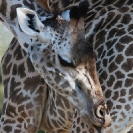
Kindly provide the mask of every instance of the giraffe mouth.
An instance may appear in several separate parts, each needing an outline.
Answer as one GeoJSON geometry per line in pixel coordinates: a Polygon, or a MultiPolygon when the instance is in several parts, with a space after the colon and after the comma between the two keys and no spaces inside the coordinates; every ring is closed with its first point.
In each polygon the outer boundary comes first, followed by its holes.
{"type": "Polygon", "coordinates": [[[100,127],[94,126],[98,132],[98,133],[102,133],[102,128],[100,127]]]}

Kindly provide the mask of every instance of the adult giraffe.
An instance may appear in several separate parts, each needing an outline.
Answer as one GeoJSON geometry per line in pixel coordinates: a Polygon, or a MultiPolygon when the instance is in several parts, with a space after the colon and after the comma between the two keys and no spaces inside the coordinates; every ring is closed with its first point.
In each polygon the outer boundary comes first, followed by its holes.
{"type": "Polygon", "coordinates": [[[71,8],[71,21],[67,22],[58,16],[57,19],[54,14],[48,14],[36,5],[35,1],[19,1],[1,1],[0,12],[2,22],[8,27],[18,40],[21,46],[14,40],[7,52],[2,61],[3,79],[5,90],[5,94],[3,110],[1,121],[1,133],[8,132],[36,132],[40,127],[49,132],[69,132],[72,122],[73,107],[77,107],[80,112],[81,117],[87,121],[91,120],[91,122],[97,126],[107,126],[110,122],[110,118],[108,112],[100,86],[96,73],[95,62],[95,57],[92,49],[85,40],[84,35],[84,21],[83,17],[84,13],[82,11],[84,4],[82,4],[78,7],[71,8]],[[17,10],[18,16],[16,16],[16,7],[29,7],[44,17],[40,21],[36,13],[30,10],[24,8],[20,8],[17,10]],[[73,12],[76,10],[79,14],[75,19],[75,15],[73,12]],[[76,55],[78,51],[80,55],[76,55]]]}
{"type": "MultiPolygon", "coordinates": [[[[88,0],[89,4],[88,14],[87,14],[85,22],[86,22],[85,26],[86,32],[86,39],[92,44],[97,55],[97,60],[98,72],[100,80],[110,111],[112,117],[112,121],[111,126],[105,129],[104,132],[109,133],[125,133],[132,129],[133,125],[133,105],[132,107],[133,101],[133,45],[133,32],[132,34],[133,27],[132,23],[133,17],[133,0],[114,0],[110,1],[108,0],[104,0],[94,1],[88,0]]],[[[50,0],[49,4],[50,2],[51,9],[59,9],[64,10],[68,5],[76,1],[57,1],[53,2],[50,0]]],[[[78,0],[75,2],[79,2],[78,0]]]]}

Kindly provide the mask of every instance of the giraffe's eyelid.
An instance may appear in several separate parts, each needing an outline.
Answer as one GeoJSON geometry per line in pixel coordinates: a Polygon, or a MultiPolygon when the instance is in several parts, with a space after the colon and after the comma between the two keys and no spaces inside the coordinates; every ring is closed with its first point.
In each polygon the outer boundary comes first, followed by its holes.
{"type": "Polygon", "coordinates": [[[75,61],[69,58],[62,56],[62,58],[59,54],[58,56],[60,64],[66,67],[74,67],[75,65],[75,61]]]}

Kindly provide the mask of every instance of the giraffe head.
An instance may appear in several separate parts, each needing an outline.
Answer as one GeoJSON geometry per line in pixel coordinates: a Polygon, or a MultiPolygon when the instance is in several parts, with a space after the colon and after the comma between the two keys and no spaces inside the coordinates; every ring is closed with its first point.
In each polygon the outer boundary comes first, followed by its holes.
{"type": "Polygon", "coordinates": [[[86,4],[82,3],[77,7],[71,8],[70,13],[70,21],[66,21],[60,16],[54,16],[49,15],[47,19],[39,20],[39,19],[36,13],[30,10],[23,8],[18,8],[17,11],[18,20],[18,24],[16,32],[18,40],[22,48],[26,51],[29,56],[34,67],[42,76],[47,84],[54,90],[68,99],[80,112],[82,118],[87,121],[91,120],[91,122],[97,126],[102,127],[107,127],[110,123],[110,116],[103,96],[101,87],[98,78],[96,70],[96,64],[95,55],[93,49],[90,45],[85,39],[84,24],[84,16],[87,8],[86,4]]]}

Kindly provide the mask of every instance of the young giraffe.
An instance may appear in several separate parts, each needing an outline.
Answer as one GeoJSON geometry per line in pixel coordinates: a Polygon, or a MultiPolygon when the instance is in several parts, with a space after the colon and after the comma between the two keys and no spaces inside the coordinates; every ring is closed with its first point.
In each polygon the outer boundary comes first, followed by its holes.
{"type": "MultiPolygon", "coordinates": [[[[63,20],[59,17],[56,21],[54,15],[48,15],[48,21],[45,17],[41,23],[34,11],[22,8],[17,9],[19,23],[17,23],[16,15],[10,18],[11,14],[15,13],[15,8],[22,5],[21,1],[6,2],[4,0],[1,7],[11,7],[11,11],[8,11],[5,15],[5,10],[1,10],[1,18],[3,22],[14,34],[20,43],[21,47],[14,41],[10,47],[2,62],[3,74],[3,80],[5,88],[5,96],[2,116],[1,121],[1,132],[36,132],[40,127],[49,132],[57,131],[58,132],[69,132],[72,120],[73,108],[76,107],[80,112],[81,117],[87,121],[91,120],[92,123],[98,126],[107,126],[110,122],[109,115],[107,109],[96,74],[94,54],[91,48],[85,40],[84,35],[83,17],[79,18],[75,19],[72,17],[70,22],[63,20]],[[49,26],[44,28],[44,24],[49,26]],[[17,6],[13,4],[17,2],[17,6]],[[76,55],[78,50],[79,55],[76,55]],[[31,65],[30,61],[32,62],[33,66],[31,65]],[[50,34],[51,38],[47,35],[50,34]],[[70,56],[71,52],[74,53],[70,56]],[[46,36],[42,36],[43,33],[46,36]]],[[[37,5],[31,2],[33,8],[36,9],[37,5]]],[[[72,10],[82,11],[77,7],[72,10]]]]}
{"type": "MultiPolygon", "coordinates": [[[[107,102],[108,106],[109,106],[112,118],[112,122],[110,127],[106,128],[103,132],[108,133],[125,133],[133,128],[133,93],[132,95],[133,87],[133,51],[133,33],[132,35],[133,26],[132,22],[133,18],[133,0],[111,0],[113,1],[104,0],[94,1],[88,0],[92,8],[88,8],[88,12],[85,23],[86,35],[87,40],[92,44],[97,55],[97,61],[98,71],[101,84],[102,82],[102,86],[107,102]]],[[[51,5],[54,9],[59,8],[57,9],[65,10],[62,8],[66,8],[63,3],[63,1],[55,1],[58,3],[55,3],[50,0],[51,5]]],[[[65,4],[69,6],[71,5],[72,1],[66,1],[69,3],[65,4]]],[[[80,124],[80,130],[82,127],[80,124]]],[[[76,120],[79,117],[77,116],[76,120]]]]}

